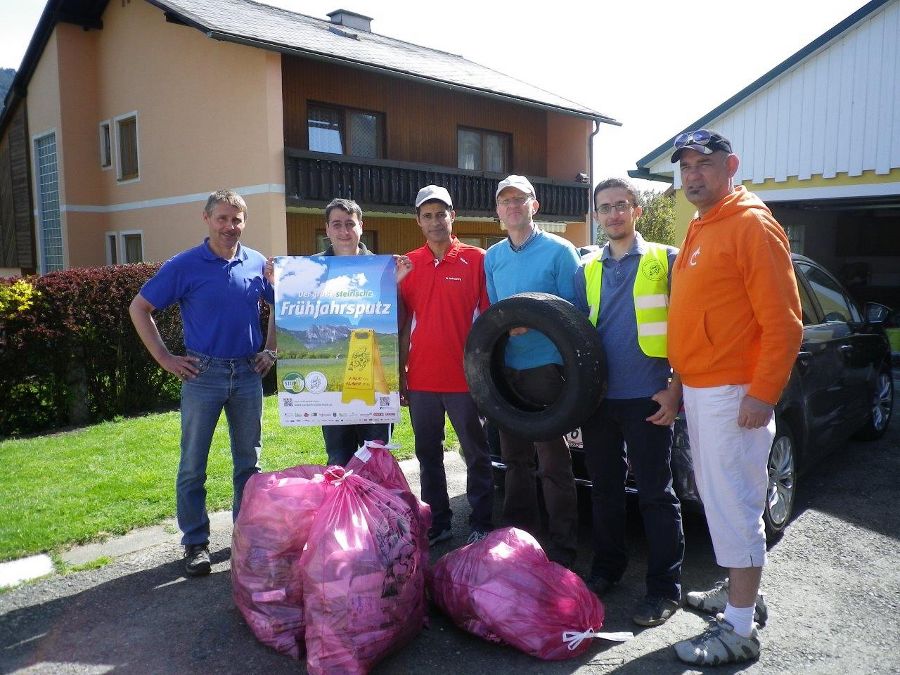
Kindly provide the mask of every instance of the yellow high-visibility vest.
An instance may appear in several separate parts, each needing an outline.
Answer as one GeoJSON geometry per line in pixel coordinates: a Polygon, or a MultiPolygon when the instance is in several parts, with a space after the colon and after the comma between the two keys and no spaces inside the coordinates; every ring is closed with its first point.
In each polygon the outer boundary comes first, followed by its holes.
{"type": "MultiPolygon", "coordinates": [[[[652,242],[646,242],[648,249],[641,257],[633,288],[633,293],[639,345],[643,353],[651,357],[667,358],[667,321],[669,288],[668,279],[669,260],[666,247],[652,242]]],[[[585,265],[586,295],[590,310],[589,318],[593,325],[597,325],[600,312],[602,277],[602,262],[598,253],[585,265]]]]}

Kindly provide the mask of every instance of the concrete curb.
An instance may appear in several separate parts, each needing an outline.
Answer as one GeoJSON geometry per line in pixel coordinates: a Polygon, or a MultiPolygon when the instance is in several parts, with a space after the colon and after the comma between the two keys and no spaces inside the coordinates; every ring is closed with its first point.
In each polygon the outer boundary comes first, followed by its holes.
{"type": "MultiPolygon", "coordinates": [[[[84,565],[103,557],[114,558],[161,546],[180,549],[180,535],[175,518],[170,518],[156,525],[135,529],[123,535],[100,542],[76,546],[59,554],[65,563],[72,566],[84,565]]],[[[0,563],[0,588],[5,588],[54,573],[54,566],[49,555],[41,554],[16,560],[0,563]]],[[[445,456],[445,466],[448,476],[448,487],[451,498],[465,492],[465,466],[457,452],[447,452],[445,456]]],[[[229,538],[232,526],[231,510],[209,514],[211,533],[224,533],[229,538]]],[[[414,493],[419,497],[419,468],[417,459],[400,461],[400,465],[414,493]]]]}

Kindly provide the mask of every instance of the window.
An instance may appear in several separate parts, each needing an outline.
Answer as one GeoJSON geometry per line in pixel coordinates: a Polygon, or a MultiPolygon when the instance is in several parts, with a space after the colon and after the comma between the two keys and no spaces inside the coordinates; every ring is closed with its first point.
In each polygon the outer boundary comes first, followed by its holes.
{"type": "Polygon", "coordinates": [[[791,224],[783,226],[789,242],[791,253],[803,254],[805,235],[805,226],[801,224],[791,224]]]}
{"type": "Polygon", "coordinates": [[[100,124],[100,139],[100,156],[101,168],[107,169],[112,166],[112,154],[110,121],[105,121],[100,124]]]}
{"type": "Polygon", "coordinates": [[[117,176],[119,181],[131,181],[139,179],[139,154],[137,124],[137,116],[135,112],[115,119],[118,166],[118,172],[117,176]]]}
{"type": "Polygon", "coordinates": [[[144,262],[142,235],[141,231],[129,230],[131,231],[111,232],[106,232],[106,260],[109,265],[144,262]]]}
{"type": "Polygon", "coordinates": [[[462,234],[457,235],[460,242],[487,250],[491,246],[498,242],[506,239],[506,237],[502,236],[486,234],[487,235],[467,235],[462,234]]]}
{"type": "Polygon", "coordinates": [[[458,128],[458,168],[497,173],[507,173],[509,165],[510,136],[506,134],[474,129],[458,128]]]}
{"type": "Polygon", "coordinates": [[[114,265],[118,264],[118,237],[116,233],[106,233],[106,259],[107,265],[114,265]]]}
{"type": "Polygon", "coordinates": [[[381,113],[347,109],[316,104],[310,104],[308,108],[308,133],[309,149],[313,151],[373,158],[383,157],[384,117],[381,113]]]}
{"type": "Polygon", "coordinates": [[[853,302],[844,293],[838,282],[818,267],[800,263],[798,267],[809,283],[825,315],[825,321],[856,322],[861,321],[861,314],[853,302]]]}
{"type": "MultiPolygon", "coordinates": [[[[360,240],[370,252],[377,253],[377,239],[375,231],[367,230],[363,230],[360,240]]],[[[329,240],[324,229],[316,229],[316,247],[315,252],[325,251],[330,244],[329,240]]]]}
{"type": "Polygon", "coordinates": [[[56,136],[54,131],[34,139],[35,180],[37,185],[38,203],[38,220],[39,234],[38,241],[40,256],[40,272],[45,273],[64,269],[64,261],[60,207],[59,202],[59,177],[57,161],[56,136]]]}

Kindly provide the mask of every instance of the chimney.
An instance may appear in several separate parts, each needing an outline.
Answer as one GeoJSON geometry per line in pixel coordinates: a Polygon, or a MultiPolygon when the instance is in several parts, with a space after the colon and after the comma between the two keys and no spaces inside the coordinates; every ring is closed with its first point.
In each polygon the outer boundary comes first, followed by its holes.
{"type": "Polygon", "coordinates": [[[343,9],[339,9],[327,14],[333,24],[365,32],[371,32],[371,24],[372,18],[343,9]]]}

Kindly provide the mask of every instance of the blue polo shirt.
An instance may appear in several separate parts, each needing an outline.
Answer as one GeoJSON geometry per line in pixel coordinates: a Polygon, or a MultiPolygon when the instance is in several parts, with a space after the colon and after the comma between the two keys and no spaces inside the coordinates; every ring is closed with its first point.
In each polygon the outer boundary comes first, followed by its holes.
{"type": "MultiPolygon", "coordinates": [[[[514,249],[508,238],[490,247],[485,256],[484,266],[488,296],[492,304],[515,294],[523,292],[543,292],[556,295],[570,302],[574,300],[573,278],[579,264],[579,256],[574,246],[565,239],[538,229],[533,237],[524,246],[514,249]]],[[[551,363],[562,364],[562,358],[555,346],[546,336],[534,330],[530,330],[524,334],[510,338],[505,351],[506,365],[517,370],[532,368],[551,363]]]]}
{"type": "Polygon", "coordinates": [[[256,251],[239,244],[235,257],[231,260],[222,259],[208,247],[208,237],[201,245],[178,254],[163,264],[158,272],[141,287],[140,295],[156,308],[161,309],[178,302],[184,328],[184,342],[187,349],[217,358],[239,358],[253,355],[262,349],[264,340],[260,324],[259,300],[274,304],[274,289],[263,276],[265,257],[256,251]]]}
{"type": "MultiPolygon", "coordinates": [[[[618,261],[611,257],[608,242],[600,251],[602,269],[601,303],[597,327],[607,357],[608,383],[607,399],[628,399],[649,397],[666,387],[671,371],[667,358],[647,357],[638,345],[637,324],[634,305],[633,288],[641,257],[647,252],[647,244],[639,233],[635,233],[635,240],[629,251],[618,261]]],[[[579,267],[575,277],[575,304],[585,315],[589,315],[584,267],[579,267]]],[[[669,286],[671,289],[671,274],[678,249],[667,245],[667,255],[669,262],[669,286]]]]}

